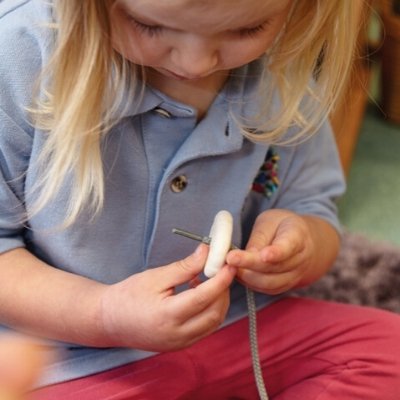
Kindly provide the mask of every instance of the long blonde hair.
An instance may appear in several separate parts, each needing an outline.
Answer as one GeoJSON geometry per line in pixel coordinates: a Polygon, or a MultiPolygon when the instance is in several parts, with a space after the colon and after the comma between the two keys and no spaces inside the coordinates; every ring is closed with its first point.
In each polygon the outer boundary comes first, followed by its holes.
{"type": "Polygon", "coordinates": [[[284,30],[276,44],[270,51],[268,68],[270,79],[264,79],[264,85],[260,89],[260,95],[265,97],[265,108],[260,115],[268,115],[269,119],[258,126],[255,134],[249,133],[244,129],[243,134],[251,140],[260,141],[286,143],[297,142],[316,132],[344,93],[354,58],[356,39],[360,30],[358,6],[364,0],[340,1],[318,0],[311,2],[304,0],[295,1],[284,30]],[[273,94],[278,92],[282,106],[274,117],[268,111],[268,107],[271,105],[273,94]],[[297,135],[290,138],[281,138],[291,125],[299,128],[297,135]]]}
{"type": "MultiPolygon", "coordinates": [[[[35,125],[48,134],[41,156],[42,174],[37,184],[38,195],[36,205],[32,213],[39,211],[54,198],[67,176],[71,175],[73,179],[70,196],[69,208],[66,212],[65,226],[72,224],[84,206],[89,208],[95,215],[102,207],[104,199],[104,181],[101,150],[102,140],[115,122],[116,112],[121,105],[123,89],[129,81],[132,93],[136,90],[138,67],[129,64],[113,49],[111,41],[111,28],[108,15],[115,0],[54,0],[56,42],[53,56],[46,67],[42,77],[41,86],[46,80],[46,92],[38,97],[32,111],[35,125]]],[[[355,25],[356,1],[342,0],[295,0],[292,11],[276,45],[270,51],[268,68],[273,80],[267,83],[278,90],[284,106],[274,119],[258,127],[256,135],[243,130],[245,136],[254,141],[277,142],[289,127],[295,124],[300,127],[299,138],[314,131],[329,112],[342,92],[352,62],[354,45],[358,29],[355,25]],[[310,87],[311,77],[317,73],[318,78],[314,87],[310,87]]],[[[264,92],[272,93],[270,85],[264,92]]],[[[270,107],[267,100],[265,107],[270,107]]]]}

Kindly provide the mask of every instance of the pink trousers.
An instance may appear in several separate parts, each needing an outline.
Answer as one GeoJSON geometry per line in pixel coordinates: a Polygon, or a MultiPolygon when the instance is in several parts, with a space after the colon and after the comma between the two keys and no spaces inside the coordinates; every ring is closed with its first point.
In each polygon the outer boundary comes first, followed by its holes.
{"type": "MultiPolygon", "coordinates": [[[[260,356],[267,390],[271,400],[400,400],[400,316],[379,310],[298,298],[287,298],[279,301],[258,313],[260,356]]],[[[162,354],[108,371],[80,379],[42,389],[33,394],[33,400],[118,400],[122,399],[159,400],[187,399],[191,400],[258,399],[257,392],[253,376],[248,337],[248,321],[245,319],[223,329],[183,351],[162,354]]]]}

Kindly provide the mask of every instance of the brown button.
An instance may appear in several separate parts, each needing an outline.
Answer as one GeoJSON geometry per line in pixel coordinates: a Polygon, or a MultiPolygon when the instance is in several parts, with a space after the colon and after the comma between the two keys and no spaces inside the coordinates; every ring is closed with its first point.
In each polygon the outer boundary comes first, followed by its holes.
{"type": "Polygon", "coordinates": [[[181,175],[176,177],[171,181],[171,185],[170,186],[172,191],[176,193],[182,192],[187,186],[188,182],[187,178],[185,175],[181,175]]]}
{"type": "Polygon", "coordinates": [[[160,107],[156,107],[153,111],[161,116],[165,118],[171,118],[172,116],[172,114],[164,109],[160,107]]]}

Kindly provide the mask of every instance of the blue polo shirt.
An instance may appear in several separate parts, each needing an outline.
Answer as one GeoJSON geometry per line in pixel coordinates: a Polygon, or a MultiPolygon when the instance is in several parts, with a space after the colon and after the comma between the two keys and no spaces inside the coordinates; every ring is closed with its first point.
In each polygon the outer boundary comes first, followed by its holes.
{"type": "MultiPolygon", "coordinates": [[[[0,7],[0,253],[23,246],[38,257],[54,267],[108,284],[113,284],[141,271],[170,263],[191,254],[197,244],[189,240],[172,234],[172,228],[178,227],[204,235],[208,233],[215,214],[222,209],[230,211],[234,218],[234,244],[244,245],[256,216],[262,211],[272,208],[286,208],[302,214],[309,214],[321,217],[339,229],[334,200],[344,192],[344,182],[333,137],[327,123],[312,138],[300,144],[289,146],[271,146],[244,139],[237,121],[253,115],[259,106],[255,101],[264,60],[258,60],[235,71],[212,104],[205,117],[198,123],[195,109],[172,99],[147,86],[139,106],[134,98],[126,98],[126,106],[121,110],[120,121],[107,135],[102,148],[105,182],[105,205],[99,216],[93,220],[84,209],[74,225],[64,230],[57,228],[64,218],[71,182],[67,176],[55,199],[25,226],[19,220],[20,214],[32,208],[32,189],[40,174],[37,161],[45,140],[45,134],[31,125],[26,108],[32,103],[32,87],[42,66],[47,62],[53,43],[52,33],[44,24],[51,19],[51,11],[44,0],[2,0],[0,7]]],[[[49,342],[61,350],[62,358],[47,367],[40,386],[84,376],[153,355],[136,349],[95,349],[67,343],[49,342]]],[[[247,312],[244,289],[238,284],[233,284],[231,291],[231,306],[224,325],[246,316],[247,312]]],[[[270,304],[275,298],[258,293],[257,302],[260,307],[270,304]]],[[[298,128],[294,127],[285,133],[287,137],[296,134],[298,128]]]]}

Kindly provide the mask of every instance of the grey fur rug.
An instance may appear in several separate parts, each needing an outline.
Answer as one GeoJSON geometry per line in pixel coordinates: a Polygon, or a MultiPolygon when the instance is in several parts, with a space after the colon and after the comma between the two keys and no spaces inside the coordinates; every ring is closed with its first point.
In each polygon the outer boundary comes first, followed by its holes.
{"type": "Polygon", "coordinates": [[[323,278],[309,287],[298,291],[300,295],[341,302],[365,305],[381,308],[400,313],[400,247],[391,244],[373,241],[361,235],[352,233],[345,233],[343,237],[342,249],[331,271],[323,278]]]}

